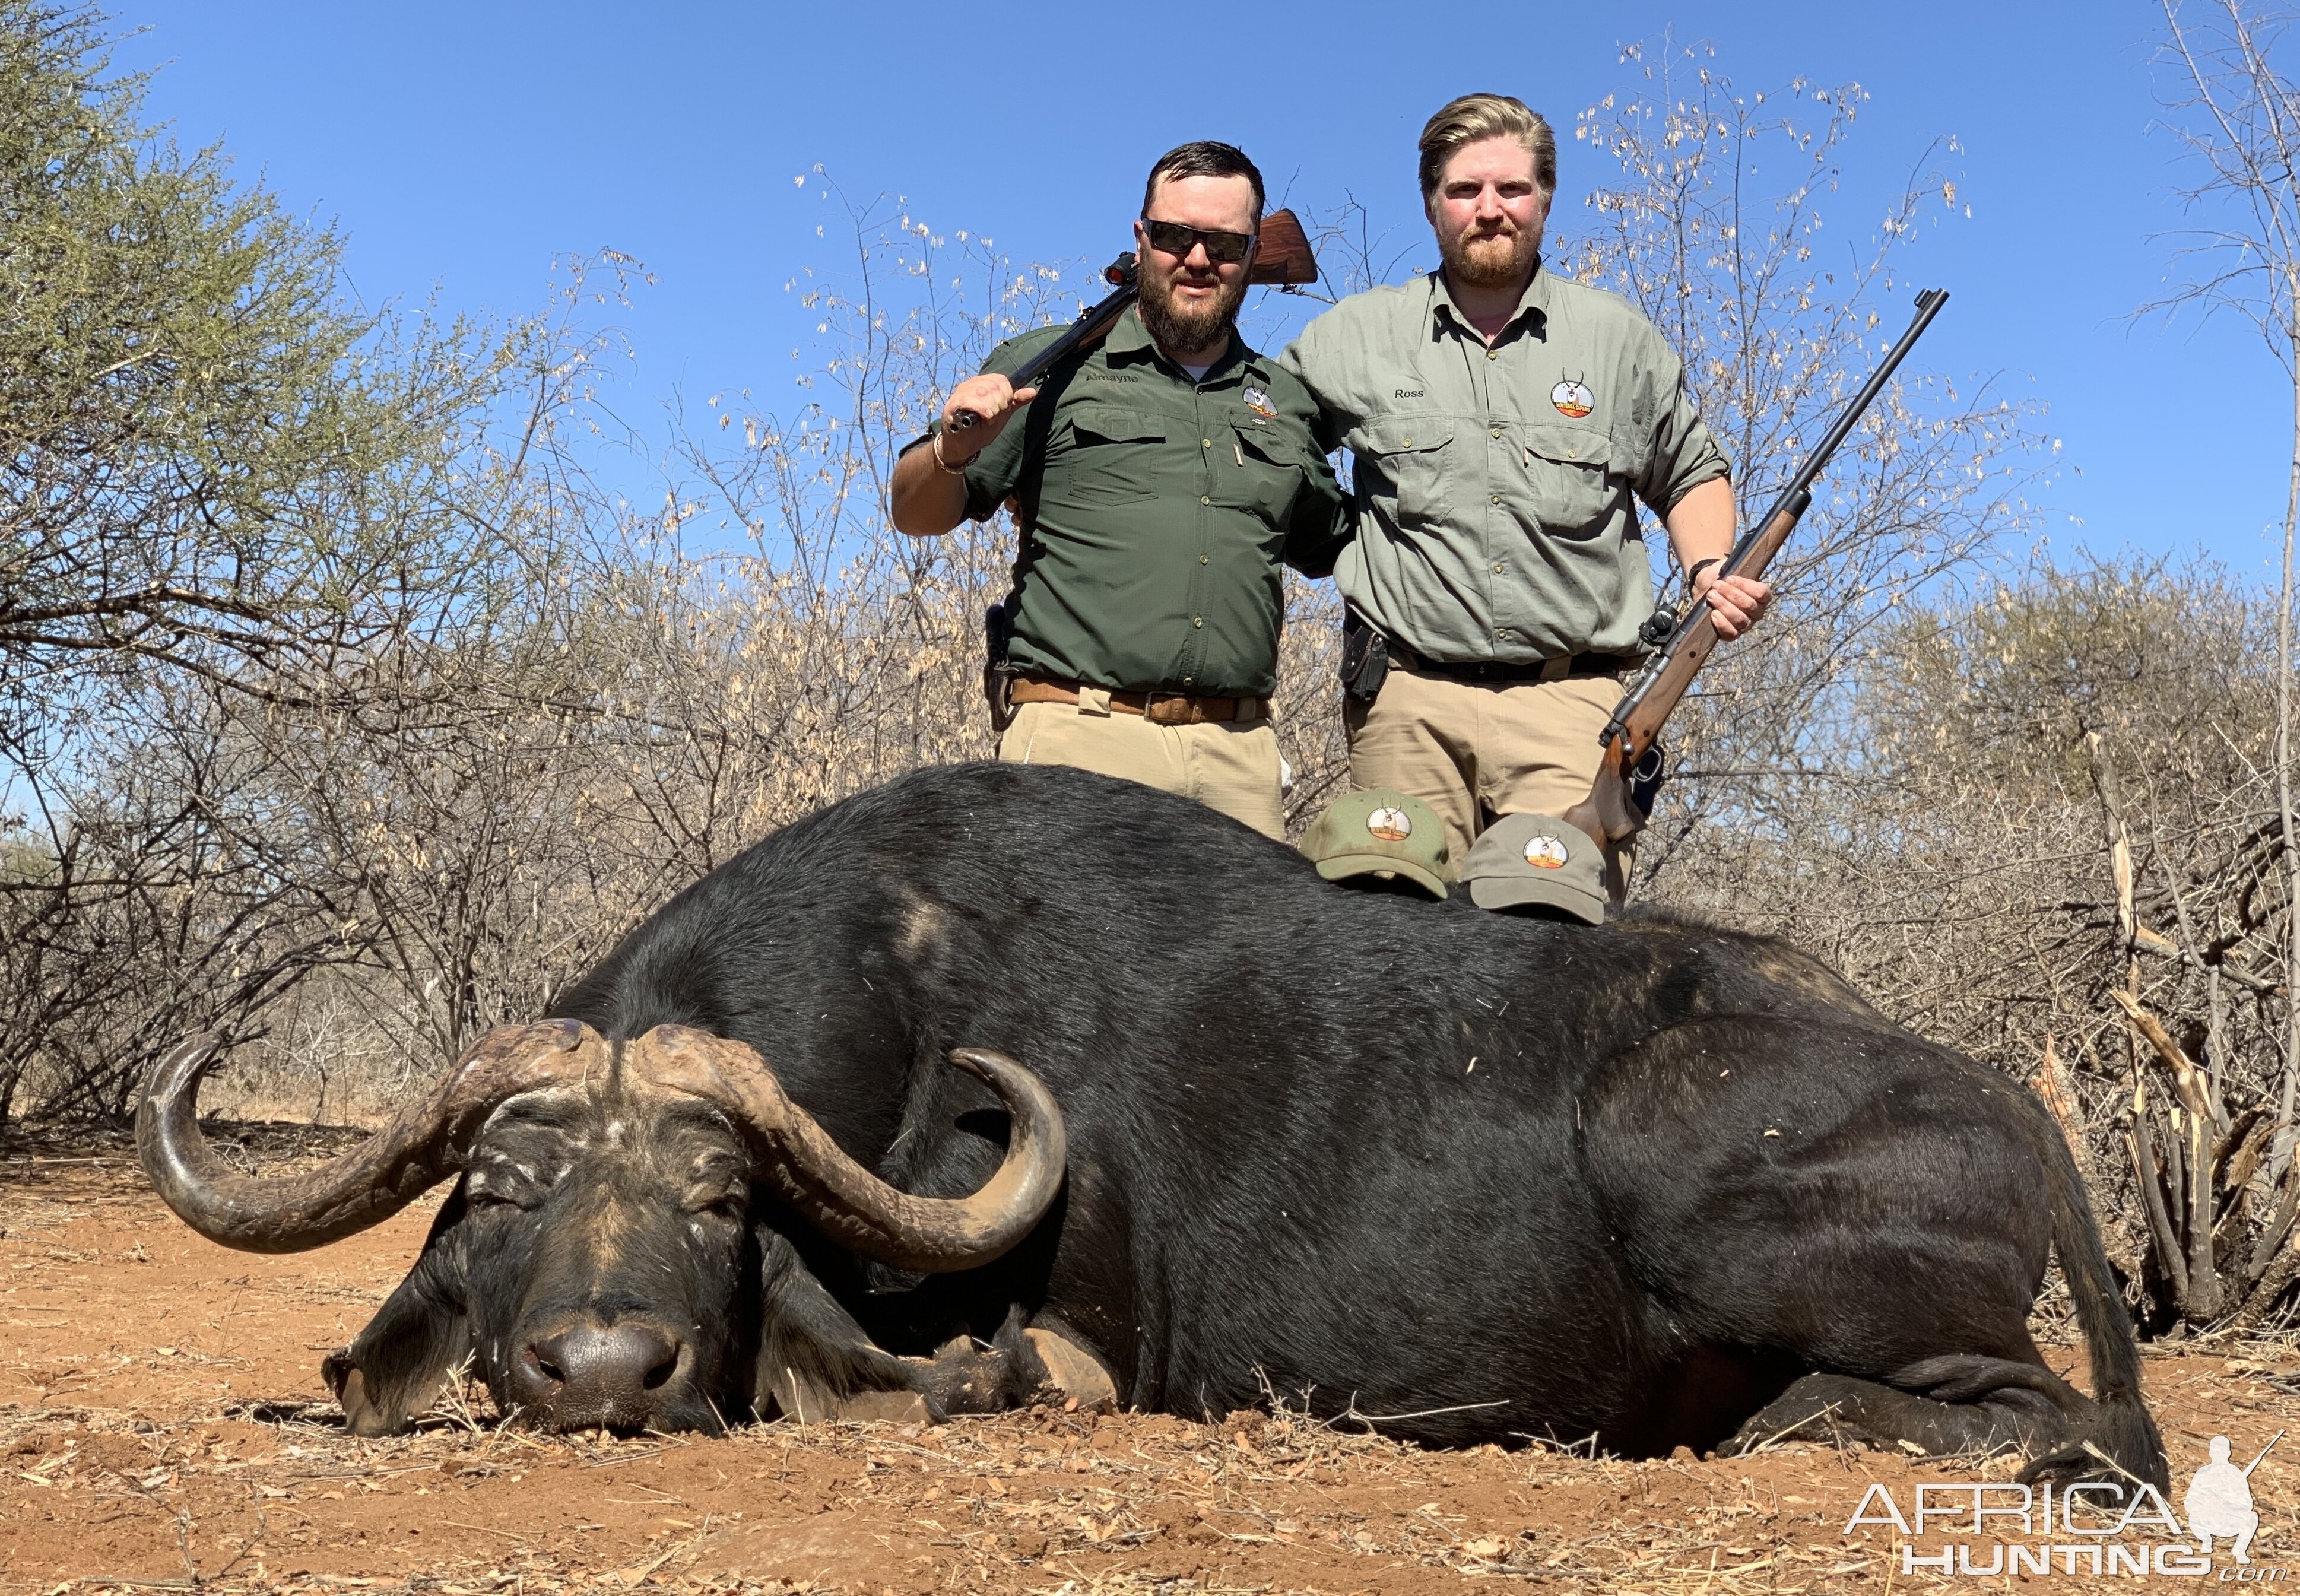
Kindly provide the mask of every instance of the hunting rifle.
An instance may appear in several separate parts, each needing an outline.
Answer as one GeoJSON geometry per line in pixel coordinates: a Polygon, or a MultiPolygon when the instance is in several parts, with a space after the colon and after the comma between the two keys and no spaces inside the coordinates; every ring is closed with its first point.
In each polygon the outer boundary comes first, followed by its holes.
{"type": "MultiPolygon", "coordinates": [[[[1657,736],[1718,642],[1712,608],[1704,601],[1692,603],[1662,645],[1631,682],[1598,738],[1604,752],[1589,794],[1561,817],[1588,835],[1604,851],[1607,892],[1618,903],[1627,889],[1617,845],[1641,824],[1629,805],[1629,780],[1654,746],[1657,736]]],[[[1762,577],[1811,504],[1811,486],[1949,297],[1945,291],[1930,288],[1917,295],[1915,319],[1785,489],[1765,519],[1735,544],[1718,575],[1762,577]]]]}
{"type": "MultiPolygon", "coordinates": [[[[1072,327],[1009,377],[1013,389],[1034,386],[1046,372],[1073,354],[1092,348],[1138,296],[1138,256],[1131,251],[1121,254],[1101,275],[1115,290],[1084,312],[1072,327]]],[[[1247,278],[1249,284],[1279,286],[1288,290],[1317,281],[1319,273],[1313,250],[1291,210],[1281,209],[1264,215],[1258,229],[1255,255],[1247,278]]],[[[954,430],[964,430],[979,423],[980,416],[962,409],[954,414],[949,424],[954,430]]]]}

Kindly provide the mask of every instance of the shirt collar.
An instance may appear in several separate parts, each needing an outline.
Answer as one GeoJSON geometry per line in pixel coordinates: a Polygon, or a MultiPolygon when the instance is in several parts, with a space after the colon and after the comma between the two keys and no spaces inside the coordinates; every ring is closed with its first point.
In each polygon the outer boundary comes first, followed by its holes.
{"type": "MultiPolygon", "coordinates": [[[[1533,273],[1501,336],[1505,337],[1517,325],[1537,316],[1546,321],[1549,276],[1545,261],[1538,254],[1533,273]]],[[[1430,310],[1434,324],[1446,318],[1468,335],[1483,337],[1454,302],[1441,270],[1428,274],[1430,310]]]]}
{"type": "MultiPolygon", "coordinates": [[[[1162,363],[1187,379],[1188,374],[1161,351],[1135,309],[1130,306],[1113,325],[1102,344],[1106,356],[1112,362],[1143,360],[1162,363]]],[[[1204,380],[1212,384],[1233,374],[1235,368],[1243,367],[1264,383],[1270,378],[1260,353],[1246,345],[1234,324],[1225,354],[1210,368],[1204,380]]]]}
{"type": "Polygon", "coordinates": [[[1130,304],[1112,325],[1104,340],[1103,347],[1106,354],[1113,360],[1141,355],[1154,358],[1156,354],[1155,345],[1136,310],[1130,304]]]}

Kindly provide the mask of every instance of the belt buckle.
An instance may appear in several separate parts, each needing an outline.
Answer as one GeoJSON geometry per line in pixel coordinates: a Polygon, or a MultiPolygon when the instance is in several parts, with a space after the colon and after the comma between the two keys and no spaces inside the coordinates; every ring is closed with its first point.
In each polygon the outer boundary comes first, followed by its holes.
{"type": "Polygon", "coordinates": [[[1538,680],[1546,685],[1565,679],[1571,675],[1574,656],[1568,654],[1543,661],[1539,670],[1538,680]]]}
{"type": "Polygon", "coordinates": [[[1149,724],[1168,725],[1187,723],[1187,708],[1184,719],[1179,720],[1160,713],[1160,704],[1169,702],[1179,702],[1187,706],[1189,695],[1164,693],[1155,690],[1146,690],[1144,694],[1143,718],[1149,724]]]}

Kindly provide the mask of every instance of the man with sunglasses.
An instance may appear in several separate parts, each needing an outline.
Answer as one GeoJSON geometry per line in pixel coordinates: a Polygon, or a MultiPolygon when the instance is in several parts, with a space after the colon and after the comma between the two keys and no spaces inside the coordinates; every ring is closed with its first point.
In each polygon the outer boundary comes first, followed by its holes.
{"type": "Polygon", "coordinates": [[[1140,298],[1096,347],[1052,370],[1037,387],[1016,390],[1007,378],[1064,330],[1045,327],[999,345],[983,374],[955,386],[930,431],[904,450],[892,481],[893,524],[912,536],[936,536],[1012,503],[1020,530],[1012,592],[1003,608],[1012,714],[1000,738],[1001,759],[1078,766],[1192,796],[1276,838],[1284,835],[1281,761],[1269,712],[1284,604],[1281,564],[1327,575],[1347,528],[1343,500],[1311,429],[1317,409],[1299,381],[1238,339],[1234,322],[1246,289],[1265,195],[1259,172],[1238,149],[1202,141],[1171,150],[1151,170],[1136,229],[1140,298]],[[963,429],[950,424],[963,411],[979,419],[963,429]]]}
{"type": "Polygon", "coordinates": [[[1546,121],[1512,96],[1463,95],[1431,116],[1420,138],[1420,183],[1443,270],[1349,298],[1313,320],[1282,358],[1321,403],[1321,441],[1352,450],[1356,534],[1336,574],[1350,613],[1345,636],[1345,711],[1354,786],[1397,789],[1421,799],[1443,817],[1456,859],[1483,830],[1508,813],[1560,814],[1588,794],[1601,757],[1598,736],[1621,696],[1622,673],[1643,654],[1639,628],[1654,611],[1651,571],[1633,496],[1661,518],[1694,600],[1710,605],[1720,638],[1732,639],[1755,622],[1770,602],[1766,584],[1719,572],[1734,540],[1736,511],[1727,461],[1689,401],[1679,357],[1638,309],[1618,296],[1553,274],[1539,253],[1555,181],[1555,141],[1546,121]]]}

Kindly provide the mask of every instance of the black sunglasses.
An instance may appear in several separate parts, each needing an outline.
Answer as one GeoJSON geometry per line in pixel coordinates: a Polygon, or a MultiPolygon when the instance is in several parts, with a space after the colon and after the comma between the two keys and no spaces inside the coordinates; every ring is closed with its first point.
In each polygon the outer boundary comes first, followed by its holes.
{"type": "Polygon", "coordinates": [[[1144,223],[1151,245],[1179,259],[1186,259],[1195,246],[1203,243],[1211,262],[1221,264],[1234,264],[1243,261],[1254,240],[1254,234],[1198,229],[1175,222],[1145,219],[1144,223]]]}

